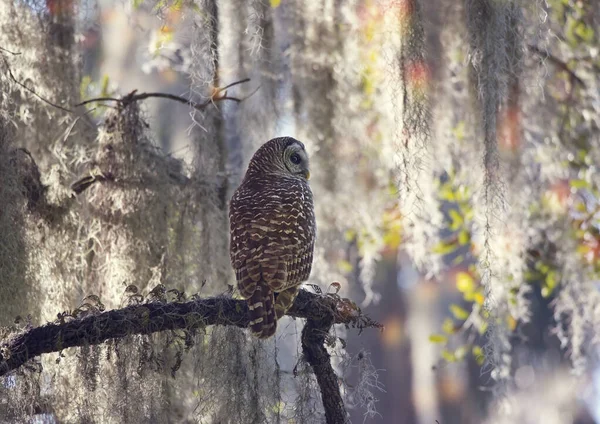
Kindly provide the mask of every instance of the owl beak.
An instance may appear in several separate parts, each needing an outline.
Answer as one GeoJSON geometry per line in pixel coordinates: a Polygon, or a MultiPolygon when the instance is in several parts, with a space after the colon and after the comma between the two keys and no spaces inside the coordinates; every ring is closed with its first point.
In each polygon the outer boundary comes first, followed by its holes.
{"type": "Polygon", "coordinates": [[[305,173],[306,180],[310,180],[310,171],[308,170],[306,170],[305,173]]]}

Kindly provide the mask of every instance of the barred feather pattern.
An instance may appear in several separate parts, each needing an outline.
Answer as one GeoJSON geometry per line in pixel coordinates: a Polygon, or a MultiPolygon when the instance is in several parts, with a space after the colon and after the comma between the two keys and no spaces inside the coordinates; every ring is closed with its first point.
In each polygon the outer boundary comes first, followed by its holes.
{"type": "Polygon", "coordinates": [[[278,320],[293,303],[300,284],[308,279],[311,272],[316,231],[312,192],[307,182],[308,170],[308,160],[303,144],[293,138],[283,137],[271,140],[258,149],[251,161],[244,180],[231,199],[230,208],[230,252],[232,265],[235,271],[239,292],[248,301],[251,333],[260,338],[268,338],[275,334],[278,320]],[[302,171],[292,172],[286,165],[286,155],[289,151],[302,153],[302,171]]]}

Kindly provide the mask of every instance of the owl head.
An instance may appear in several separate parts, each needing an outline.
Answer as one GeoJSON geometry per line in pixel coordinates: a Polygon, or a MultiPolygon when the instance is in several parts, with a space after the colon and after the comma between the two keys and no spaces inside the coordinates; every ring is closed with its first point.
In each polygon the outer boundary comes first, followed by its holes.
{"type": "Polygon", "coordinates": [[[266,174],[276,174],[290,176],[306,180],[310,179],[309,162],[308,156],[303,143],[291,137],[280,137],[269,140],[258,149],[252,158],[249,165],[247,175],[259,173],[266,174]]]}

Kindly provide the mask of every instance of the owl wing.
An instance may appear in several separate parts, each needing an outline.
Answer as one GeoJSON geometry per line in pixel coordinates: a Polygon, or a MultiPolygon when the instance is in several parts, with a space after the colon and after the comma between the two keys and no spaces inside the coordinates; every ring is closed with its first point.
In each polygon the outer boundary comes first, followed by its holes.
{"type": "Polygon", "coordinates": [[[287,215],[284,205],[268,203],[253,206],[243,194],[236,194],[232,199],[230,211],[231,233],[231,261],[236,273],[237,284],[243,298],[249,299],[253,294],[259,282],[264,282],[271,290],[278,291],[284,287],[288,279],[287,264],[291,262],[291,256],[294,250],[289,235],[288,220],[282,219],[287,215]]]}

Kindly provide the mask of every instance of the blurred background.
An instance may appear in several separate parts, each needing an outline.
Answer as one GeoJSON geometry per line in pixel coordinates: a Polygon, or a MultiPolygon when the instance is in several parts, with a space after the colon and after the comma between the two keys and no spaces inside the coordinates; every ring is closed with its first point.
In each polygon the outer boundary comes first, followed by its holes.
{"type": "MultiPolygon", "coordinates": [[[[2,197],[9,205],[0,219],[0,241],[6,249],[0,258],[2,326],[28,314],[35,325],[55,319],[58,312],[75,308],[90,294],[98,295],[108,309],[123,306],[126,287],[147,293],[157,285],[207,296],[226,292],[233,281],[228,254],[227,200],[238,185],[253,151],[270,138],[286,135],[303,140],[311,157],[311,182],[317,210],[318,246],[308,290],[345,296],[386,327],[384,331],[335,328],[331,349],[353,423],[594,423],[600,420],[597,361],[600,320],[600,214],[600,7],[595,1],[555,0],[520,2],[513,0],[310,0],[2,0],[0,7],[2,68],[2,197]],[[11,150],[28,148],[46,184],[44,214],[20,204],[11,150]],[[137,93],[168,93],[209,106],[198,110],[180,102],[152,97],[136,104],[135,112],[122,112],[114,101],[82,101],[123,96],[137,89],[137,93]],[[84,175],[109,175],[116,184],[96,184],[75,199],[68,187],[84,175]]],[[[144,340],[131,340],[124,347],[137,355],[132,363],[111,365],[111,346],[65,354],[74,364],[44,358],[44,372],[4,383],[3,398],[14,416],[29,417],[31,404],[42,422],[324,422],[313,382],[294,379],[301,323],[284,317],[275,342],[262,347],[235,330],[210,330],[184,362],[175,381],[157,367],[153,378],[139,370],[152,360],[144,340]],[[245,389],[236,401],[230,392],[245,389]]]]}

